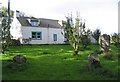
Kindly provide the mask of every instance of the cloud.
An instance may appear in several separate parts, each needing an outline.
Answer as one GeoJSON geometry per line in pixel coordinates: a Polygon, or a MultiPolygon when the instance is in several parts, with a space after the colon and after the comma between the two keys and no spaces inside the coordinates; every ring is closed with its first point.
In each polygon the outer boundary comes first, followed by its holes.
{"type": "MultiPolygon", "coordinates": [[[[65,19],[65,17],[67,14],[72,12],[74,17],[75,15],[76,17],[76,12],[79,11],[82,18],[86,20],[87,28],[93,29],[93,30],[98,27],[100,27],[103,33],[107,32],[108,33],[115,32],[113,31],[117,32],[118,26],[118,10],[117,5],[118,7],[118,1],[120,0],[11,0],[11,9],[16,9],[24,12],[28,14],[30,14],[37,17],[49,18],[54,19],[65,19]]],[[[0,0],[1,1],[4,3],[2,4],[7,6],[7,1],[9,0],[0,0]]]]}

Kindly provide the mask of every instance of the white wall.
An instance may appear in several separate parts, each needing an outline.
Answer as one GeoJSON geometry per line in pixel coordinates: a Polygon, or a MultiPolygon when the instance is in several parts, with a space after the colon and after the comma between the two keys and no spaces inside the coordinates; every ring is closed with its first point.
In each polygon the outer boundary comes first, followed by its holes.
{"type": "Polygon", "coordinates": [[[21,25],[17,19],[18,18],[14,18],[12,24],[11,25],[10,32],[13,37],[13,39],[17,39],[22,37],[21,30],[21,25]]]}
{"type": "Polygon", "coordinates": [[[62,30],[63,32],[63,30],[56,28],[52,28],[38,27],[22,27],[22,38],[29,38],[30,37],[31,39],[32,35],[32,32],[42,32],[42,40],[31,40],[30,44],[60,44],[64,43],[64,37],[61,33],[62,30]],[[57,34],[57,41],[53,41],[53,34],[57,34]]]}
{"type": "Polygon", "coordinates": [[[47,43],[52,44],[59,44],[64,43],[64,39],[65,41],[64,36],[64,35],[61,34],[61,32],[64,32],[63,29],[55,28],[48,28],[49,30],[49,41],[48,39],[49,42],[47,43]],[[57,34],[57,41],[53,41],[53,34],[57,34]]]}
{"type": "Polygon", "coordinates": [[[32,37],[32,32],[42,32],[42,40],[31,40],[30,44],[47,44],[47,32],[46,28],[34,27],[22,27],[22,34],[23,36],[21,37],[26,39],[30,37],[31,39],[32,37]]]}

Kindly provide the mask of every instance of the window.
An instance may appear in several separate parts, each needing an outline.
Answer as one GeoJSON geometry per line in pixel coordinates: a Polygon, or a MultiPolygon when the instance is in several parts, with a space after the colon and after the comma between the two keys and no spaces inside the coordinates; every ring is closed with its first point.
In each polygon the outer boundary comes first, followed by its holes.
{"type": "Polygon", "coordinates": [[[53,34],[53,40],[56,41],[57,41],[57,34],[53,34]]]}
{"type": "Polygon", "coordinates": [[[36,32],[32,32],[32,39],[36,39],[36,32]]]}
{"type": "Polygon", "coordinates": [[[31,20],[31,25],[34,26],[38,26],[38,22],[40,21],[37,20],[31,20]]]}
{"type": "Polygon", "coordinates": [[[42,40],[42,33],[40,32],[32,32],[32,39],[35,39],[42,40]]]}

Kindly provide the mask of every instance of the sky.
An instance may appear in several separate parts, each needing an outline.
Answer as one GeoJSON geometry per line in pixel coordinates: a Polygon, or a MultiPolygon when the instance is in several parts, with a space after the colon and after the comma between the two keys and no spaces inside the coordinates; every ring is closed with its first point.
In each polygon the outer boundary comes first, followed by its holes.
{"type": "MultiPolygon", "coordinates": [[[[101,30],[102,34],[107,33],[107,34],[111,34],[115,32],[118,32],[118,3],[120,0],[10,0],[11,2],[11,6],[10,6],[12,10],[18,10],[30,15],[41,18],[55,19],[60,20],[66,20],[66,18],[64,17],[68,16],[68,13],[71,14],[71,12],[74,19],[76,16],[76,12],[79,12],[79,14],[82,19],[86,24],[86,28],[88,28],[92,30],[93,31],[97,28],[99,28],[101,30]]],[[[7,6],[7,1],[9,0],[0,0],[0,1],[2,4],[2,6],[7,6]]]]}

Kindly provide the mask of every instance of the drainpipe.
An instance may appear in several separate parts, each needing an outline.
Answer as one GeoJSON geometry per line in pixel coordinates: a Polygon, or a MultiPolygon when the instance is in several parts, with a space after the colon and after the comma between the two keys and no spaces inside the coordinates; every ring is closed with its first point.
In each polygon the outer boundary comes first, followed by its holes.
{"type": "Polygon", "coordinates": [[[47,34],[47,44],[49,44],[49,25],[48,23],[47,34]]]}

